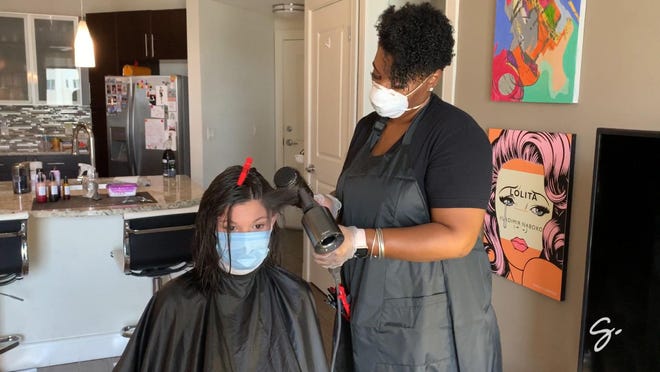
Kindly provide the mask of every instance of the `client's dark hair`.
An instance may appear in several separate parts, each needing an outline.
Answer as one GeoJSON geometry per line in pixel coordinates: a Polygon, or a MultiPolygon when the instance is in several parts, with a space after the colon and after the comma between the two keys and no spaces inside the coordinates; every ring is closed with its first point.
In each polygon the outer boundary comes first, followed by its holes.
{"type": "MultiPolygon", "coordinates": [[[[192,256],[194,264],[193,273],[201,289],[207,292],[217,290],[220,286],[220,281],[229,274],[219,266],[220,257],[216,249],[217,241],[217,229],[218,217],[227,214],[227,221],[231,220],[232,207],[236,204],[253,200],[261,200],[271,218],[286,205],[294,205],[297,201],[297,194],[288,190],[275,190],[255,168],[250,169],[242,185],[237,185],[237,181],[243,168],[239,165],[228,167],[213,180],[202,196],[196,218],[194,235],[192,245],[192,256]]],[[[279,229],[275,223],[271,235],[270,252],[264,263],[270,265],[274,264],[277,247],[279,229]]]]}
{"type": "Polygon", "coordinates": [[[404,88],[407,83],[418,78],[426,77],[439,69],[443,69],[450,64],[453,56],[454,40],[452,34],[453,28],[445,14],[428,3],[424,3],[417,5],[407,3],[397,11],[392,5],[380,15],[376,28],[378,33],[378,42],[383,51],[392,58],[390,80],[393,88],[404,88]]]}

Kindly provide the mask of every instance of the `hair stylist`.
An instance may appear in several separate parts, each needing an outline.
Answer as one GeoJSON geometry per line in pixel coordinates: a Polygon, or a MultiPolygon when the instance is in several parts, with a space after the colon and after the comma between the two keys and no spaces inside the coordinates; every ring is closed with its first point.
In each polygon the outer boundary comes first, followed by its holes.
{"type": "Polygon", "coordinates": [[[376,111],[361,119],[356,127],[337,186],[336,195],[343,205],[340,217],[341,228],[346,238],[341,247],[326,255],[315,255],[316,262],[327,268],[342,267],[342,281],[350,297],[350,331],[343,327],[337,357],[338,371],[426,370],[443,371],[501,371],[501,354],[498,325],[491,301],[491,271],[482,240],[482,228],[491,185],[491,148],[484,131],[468,114],[438,98],[432,91],[452,57],[453,40],[452,27],[443,13],[424,2],[421,6],[407,4],[399,9],[390,6],[380,17],[377,27],[379,42],[373,64],[370,100],[376,111]]]}

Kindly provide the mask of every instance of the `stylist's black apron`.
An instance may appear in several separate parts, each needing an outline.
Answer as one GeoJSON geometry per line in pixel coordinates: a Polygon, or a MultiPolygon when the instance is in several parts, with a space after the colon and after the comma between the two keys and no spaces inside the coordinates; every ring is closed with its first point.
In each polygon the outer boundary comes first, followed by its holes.
{"type": "MultiPolygon", "coordinates": [[[[497,324],[490,303],[491,273],[482,243],[478,242],[468,256],[460,259],[421,263],[397,260],[366,258],[349,260],[342,266],[342,279],[351,298],[351,316],[350,325],[353,361],[355,371],[475,371],[482,372],[499,371],[501,362],[497,324]]],[[[342,223],[347,226],[370,228],[406,227],[430,222],[429,208],[410,165],[409,148],[413,133],[425,115],[426,108],[415,117],[399,145],[395,145],[383,156],[371,156],[371,150],[378,140],[385,124],[377,122],[365,144],[339,179],[337,193],[343,204],[342,223]]],[[[342,355],[339,360],[350,360],[350,355],[342,355]]]]}

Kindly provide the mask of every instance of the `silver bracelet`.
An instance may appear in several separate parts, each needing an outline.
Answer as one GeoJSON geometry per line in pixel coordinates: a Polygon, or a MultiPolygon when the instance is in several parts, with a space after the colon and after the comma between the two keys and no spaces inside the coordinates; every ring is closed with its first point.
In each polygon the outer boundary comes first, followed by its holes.
{"type": "Polygon", "coordinates": [[[370,255],[373,258],[377,258],[376,251],[375,249],[378,235],[375,231],[371,246],[370,255]]]}
{"type": "Polygon", "coordinates": [[[383,234],[381,228],[377,228],[376,231],[376,233],[378,237],[378,258],[380,259],[384,258],[384,239],[383,234]]]}

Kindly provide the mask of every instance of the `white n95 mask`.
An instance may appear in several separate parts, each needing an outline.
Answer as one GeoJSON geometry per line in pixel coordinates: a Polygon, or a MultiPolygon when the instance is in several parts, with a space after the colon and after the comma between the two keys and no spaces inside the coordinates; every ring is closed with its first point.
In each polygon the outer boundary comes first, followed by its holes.
{"type": "Polygon", "coordinates": [[[373,81],[370,93],[370,101],[376,112],[382,117],[393,118],[397,118],[404,114],[407,111],[416,109],[422,106],[425,102],[415,107],[409,108],[408,96],[412,94],[427,81],[431,75],[429,75],[419,86],[406,95],[389,88],[387,88],[373,81]]]}

